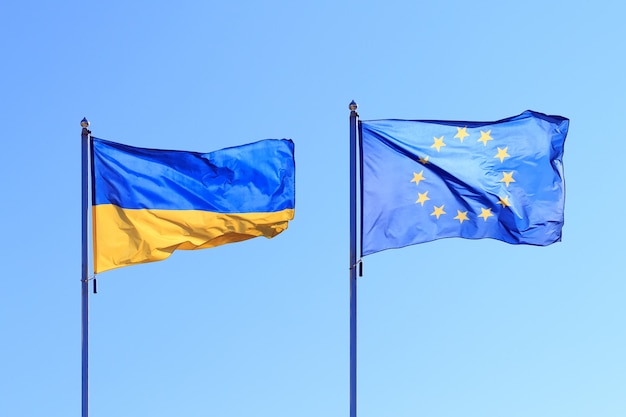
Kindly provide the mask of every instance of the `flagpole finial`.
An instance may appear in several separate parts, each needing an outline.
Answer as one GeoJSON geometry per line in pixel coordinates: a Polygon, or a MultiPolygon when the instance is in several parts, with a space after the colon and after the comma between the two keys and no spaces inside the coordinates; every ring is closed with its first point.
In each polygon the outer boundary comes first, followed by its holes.
{"type": "Polygon", "coordinates": [[[349,105],[349,110],[353,111],[357,111],[356,110],[358,107],[357,103],[353,100],[352,100],[349,105]]]}
{"type": "Polygon", "coordinates": [[[90,122],[84,117],[81,121],[80,124],[82,128],[82,133],[80,133],[84,136],[88,135],[92,132],[87,128],[90,126],[90,122]]]}

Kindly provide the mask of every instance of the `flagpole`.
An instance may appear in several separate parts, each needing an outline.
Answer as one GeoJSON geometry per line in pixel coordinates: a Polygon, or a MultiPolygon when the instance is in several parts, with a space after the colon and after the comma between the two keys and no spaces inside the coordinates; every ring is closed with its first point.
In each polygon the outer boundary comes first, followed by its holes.
{"type": "Polygon", "coordinates": [[[89,176],[88,163],[89,139],[91,133],[88,129],[90,123],[85,117],[81,122],[82,131],[81,136],[82,155],[81,170],[82,200],[81,202],[82,232],[82,268],[81,275],[82,297],[82,417],[88,417],[88,280],[88,209],[88,195],[89,189],[88,180],[89,176]]]}
{"type": "Polygon", "coordinates": [[[356,395],[356,375],[357,347],[356,342],[357,320],[357,253],[357,133],[358,115],[356,111],[358,106],[354,100],[349,104],[350,114],[350,417],[356,417],[357,396],[356,395]]]}

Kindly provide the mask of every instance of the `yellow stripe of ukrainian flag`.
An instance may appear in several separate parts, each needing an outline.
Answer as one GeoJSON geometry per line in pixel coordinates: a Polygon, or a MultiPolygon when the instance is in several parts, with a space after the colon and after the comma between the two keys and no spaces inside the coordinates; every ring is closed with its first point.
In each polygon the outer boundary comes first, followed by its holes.
{"type": "Polygon", "coordinates": [[[288,221],[294,219],[294,209],[287,209],[275,212],[255,213],[220,213],[196,210],[124,209],[111,204],[102,204],[93,207],[92,215],[93,219],[94,263],[95,273],[100,273],[111,269],[134,264],[158,261],[168,258],[176,249],[187,250],[210,248],[229,243],[238,242],[261,236],[271,238],[287,229],[288,221]]]}

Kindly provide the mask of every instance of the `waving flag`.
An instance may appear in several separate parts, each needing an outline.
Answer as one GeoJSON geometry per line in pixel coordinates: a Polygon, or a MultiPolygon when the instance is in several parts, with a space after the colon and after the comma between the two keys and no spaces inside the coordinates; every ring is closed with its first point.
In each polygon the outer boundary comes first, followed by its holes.
{"type": "Polygon", "coordinates": [[[450,237],[473,239],[491,238],[514,244],[547,245],[561,240],[564,212],[563,148],[569,124],[566,118],[527,111],[518,116],[494,122],[477,122],[380,120],[360,122],[362,162],[362,254],[366,255],[380,251],[450,237]]]}
{"type": "Polygon", "coordinates": [[[187,250],[208,248],[261,236],[271,238],[282,232],[294,217],[295,203],[295,179],[294,146],[292,140],[264,140],[249,144],[206,153],[138,148],[100,139],[92,138],[92,164],[94,267],[96,273],[128,265],[163,260],[178,248],[187,250]]]}

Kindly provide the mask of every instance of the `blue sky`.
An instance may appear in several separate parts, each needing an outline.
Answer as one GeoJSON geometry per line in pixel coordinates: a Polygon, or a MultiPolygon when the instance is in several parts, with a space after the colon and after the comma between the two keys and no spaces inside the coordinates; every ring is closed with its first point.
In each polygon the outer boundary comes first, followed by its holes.
{"type": "Polygon", "coordinates": [[[296,216],[286,232],[271,240],[262,238],[202,251],[179,251],[166,261],[109,271],[98,276],[98,294],[90,296],[90,416],[348,416],[349,381],[348,188],[349,184],[348,103],[357,100],[361,119],[399,118],[491,121],[513,116],[529,109],[571,119],[564,160],[567,190],[563,241],[548,247],[511,246],[498,241],[447,239],[367,256],[358,292],[358,416],[492,417],[623,416],[626,412],[625,282],[621,264],[626,228],[619,214],[626,201],[621,175],[626,145],[620,127],[626,116],[623,5],[616,1],[579,2],[533,1],[509,3],[486,1],[287,2],[112,1],[103,3],[22,1],[0,4],[0,118],[3,238],[0,242],[0,416],[80,416],[80,119],[88,117],[94,136],[137,146],[205,152],[267,138],[292,138],[296,146],[297,187],[296,216]]]}

